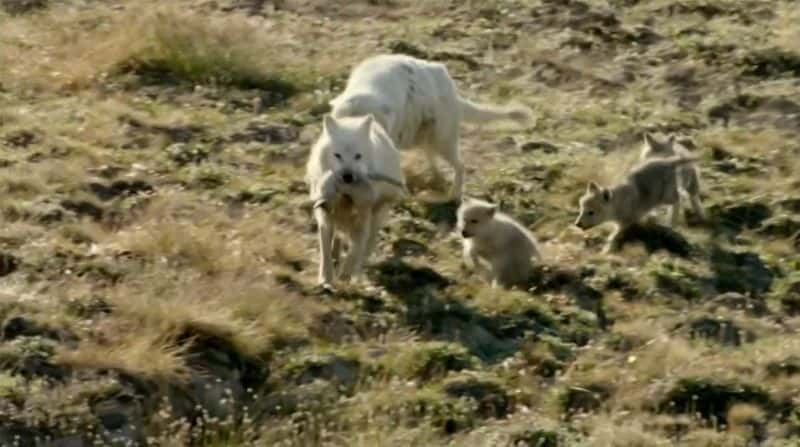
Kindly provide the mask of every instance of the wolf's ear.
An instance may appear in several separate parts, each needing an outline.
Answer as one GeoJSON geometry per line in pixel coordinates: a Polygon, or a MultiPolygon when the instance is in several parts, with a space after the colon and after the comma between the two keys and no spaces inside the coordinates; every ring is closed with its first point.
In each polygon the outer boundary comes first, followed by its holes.
{"type": "Polygon", "coordinates": [[[497,205],[495,204],[491,204],[487,209],[487,214],[489,218],[494,217],[494,214],[495,216],[497,209],[497,205]]]}
{"type": "Polygon", "coordinates": [[[598,193],[601,189],[601,188],[596,182],[592,181],[587,185],[587,189],[586,192],[591,194],[598,193]]]}
{"type": "Polygon", "coordinates": [[[388,105],[382,105],[380,108],[380,115],[383,119],[383,121],[378,120],[382,126],[384,126],[384,130],[390,131],[394,128],[394,124],[396,116],[392,108],[388,105]]]}
{"type": "Polygon", "coordinates": [[[671,146],[674,145],[677,139],[675,134],[671,134],[668,139],[667,143],[671,146]]]}
{"type": "Polygon", "coordinates": [[[604,200],[607,202],[608,202],[611,200],[612,196],[612,194],[610,190],[606,188],[605,187],[602,191],[602,195],[604,200]]]}
{"type": "Polygon", "coordinates": [[[370,130],[373,124],[376,120],[374,115],[372,114],[368,114],[361,126],[361,130],[364,132],[368,133],[370,130]]]}
{"type": "Polygon", "coordinates": [[[645,132],[644,135],[644,140],[645,144],[651,147],[657,146],[658,142],[653,134],[649,132],[645,132]]]}
{"type": "Polygon", "coordinates": [[[330,135],[335,133],[337,128],[336,122],[332,115],[326,114],[323,118],[323,129],[326,134],[330,135]]]}

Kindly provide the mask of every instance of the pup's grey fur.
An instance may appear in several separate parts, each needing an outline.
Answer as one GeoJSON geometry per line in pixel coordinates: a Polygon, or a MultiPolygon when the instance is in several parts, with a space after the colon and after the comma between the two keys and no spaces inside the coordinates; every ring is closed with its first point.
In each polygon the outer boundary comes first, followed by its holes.
{"type": "Polygon", "coordinates": [[[527,229],[508,215],[497,210],[497,205],[474,199],[466,199],[459,208],[457,228],[463,239],[463,254],[465,263],[470,267],[477,270],[496,286],[511,287],[524,285],[530,277],[532,267],[531,258],[541,259],[535,238],[527,229]]]}
{"type": "Polygon", "coordinates": [[[673,217],[679,208],[680,198],[678,179],[679,168],[692,164],[696,159],[682,156],[676,156],[667,158],[651,158],[636,167],[628,174],[623,182],[610,188],[604,188],[594,182],[590,182],[584,195],[580,200],[580,213],[574,225],[585,230],[609,221],[616,223],[616,228],[609,239],[604,251],[619,249],[619,237],[622,231],[639,220],[658,206],[671,205],[673,217]]]}
{"type": "MultiPolygon", "coordinates": [[[[654,158],[666,158],[674,156],[680,156],[686,158],[691,157],[691,153],[681,144],[676,139],[674,135],[670,135],[666,140],[657,138],[656,136],[650,133],[645,133],[644,138],[644,142],[640,156],[641,161],[654,158]]],[[[687,196],[694,212],[701,219],[705,219],[706,215],[700,199],[700,180],[697,166],[693,164],[682,165],[678,170],[678,185],[681,192],[687,196]]],[[[671,217],[674,226],[680,214],[680,209],[672,210],[671,217]]]]}

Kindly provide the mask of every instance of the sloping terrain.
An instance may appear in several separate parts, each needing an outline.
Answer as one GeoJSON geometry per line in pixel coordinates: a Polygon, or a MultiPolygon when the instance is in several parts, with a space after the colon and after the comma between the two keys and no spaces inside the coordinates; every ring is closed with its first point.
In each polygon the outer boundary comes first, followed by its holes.
{"type": "Polygon", "coordinates": [[[389,446],[792,446],[800,444],[800,54],[800,3],[792,0],[351,0],[191,0],[0,0],[0,435],[1,446],[389,446]],[[303,177],[305,161],[331,97],[340,91],[351,68],[364,57],[381,52],[405,53],[445,62],[465,97],[486,102],[520,101],[535,110],[532,125],[461,126],[468,194],[496,201],[538,235],[546,258],[527,291],[492,290],[462,267],[460,241],[452,233],[455,206],[438,201],[422,157],[410,152],[403,158],[413,196],[393,211],[366,282],[327,293],[316,286],[316,239],[303,177]],[[608,228],[583,232],[571,226],[587,181],[612,182],[637,160],[644,131],[678,134],[699,159],[708,223],[689,214],[675,232],[653,223],[637,230],[619,254],[600,255],[608,228]]]}

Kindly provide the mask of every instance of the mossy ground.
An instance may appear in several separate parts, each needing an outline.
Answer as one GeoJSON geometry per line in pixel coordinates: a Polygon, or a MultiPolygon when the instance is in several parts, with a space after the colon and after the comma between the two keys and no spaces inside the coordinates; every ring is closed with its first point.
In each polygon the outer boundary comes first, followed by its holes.
{"type": "Polygon", "coordinates": [[[32,1],[0,0],[0,315],[0,445],[32,445],[41,437],[71,445],[264,446],[350,445],[693,446],[796,445],[800,436],[800,179],[800,5],[790,0],[614,0],[330,1],[314,0],[246,1],[32,1]],[[461,126],[468,194],[496,201],[538,235],[546,260],[526,291],[493,290],[462,267],[459,240],[451,233],[455,206],[437,202],[421,156],[409,152],[403,160],[413,196],[394,210],[364,284],[346,285],[329,295],[315,286],[317,248],[303,178],[305,160],[328,105],[357,61],[378,52],[401,52],[444,61],[466,97],[487,102],[521,101],[535,110],[536,122],[530,125],[461,126]],[[710,222],[691,217],[674,232],[652,225],[633,231],[622,254],[600,255],[606,229],[583,233],[570,226],[587,181],[612,182],[636,161],[644,131],[678,132],[697,153],[710,222]]]}

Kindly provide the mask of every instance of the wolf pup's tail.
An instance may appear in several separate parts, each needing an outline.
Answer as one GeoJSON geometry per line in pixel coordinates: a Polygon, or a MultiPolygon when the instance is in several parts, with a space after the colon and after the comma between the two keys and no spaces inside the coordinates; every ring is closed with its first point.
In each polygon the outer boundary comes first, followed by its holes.
{"type": "Polygon", "coordinates": [[[476,103],[464,98],[459,98],[459,103],[464,121],[478,123],[506,119],[513,120],[523,124],[532,121],[532,113],[530,109],[524,106],[520,105],[509,106],[503,107],[476,103]]]}

